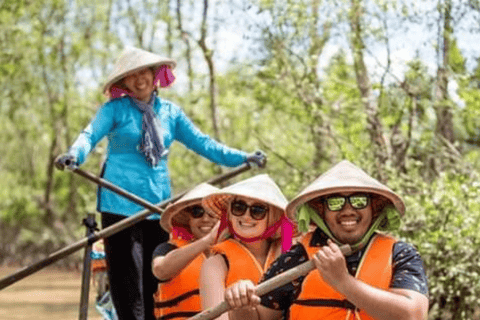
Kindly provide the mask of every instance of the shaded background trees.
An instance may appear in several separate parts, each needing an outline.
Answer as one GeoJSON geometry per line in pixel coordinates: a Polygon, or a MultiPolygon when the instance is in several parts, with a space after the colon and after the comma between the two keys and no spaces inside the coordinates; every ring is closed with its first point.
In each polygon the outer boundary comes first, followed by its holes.
{"type": "MultiPolygon", "coordinates": [[[[407,214],[397,236],[414,243],[425,259],[431,290],[430,319],[471,319],[476,317],[474,306],[480,304],[480,276],[479,195],[480,59],[480,6],[478,1],[428,1],[234,0],[215,1],[169,0],[111,0],[94,5],[87,1],[44,0],[31,2],[6,0],[0,3],[0,115],[0,173],[2,180],[0,191],[0,263],[28,264],[83,236],[80,222],[87,212],[95,212],[95,186],[71,174],[53,170],[53,158],[66,149],[105,99],[99,87],[125,44],[136,46],[178,59],[177,81],[173,88],[161,91],[161,95],[179,104],[203,131],[228,144],[244,150],[264,149],[270,157],[266,170],[290,198],[327,168],[342,159],[349,159],[389,185],[407,200],[407,214]]],[[[170,158],[170,169],[175,191],[184,190],[222,170],[175,143],[170,158]]],[[[98,146],[83,167],[98,174],[103,159],[104,142],[98,146]]],[[[75,256],[61,263],[77,266],[80,256],[75,256]]]]}

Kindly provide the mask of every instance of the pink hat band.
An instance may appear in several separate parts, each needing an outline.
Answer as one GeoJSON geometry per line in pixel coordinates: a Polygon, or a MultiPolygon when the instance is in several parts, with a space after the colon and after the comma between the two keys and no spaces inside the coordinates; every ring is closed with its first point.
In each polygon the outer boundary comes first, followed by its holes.
{"type": "Polygon", "coordinates": [[[294,229],[294,225],[286,216],[282,216],[277,222],[267,228],[261,235],[256,237],[248,238],[241,236],[235,232],[231,223],[228,219],[226,214],[222,216],[221,221],[217,235],[217,239],[223,230],[227,228],[232,235],[242,241],[247,242],[252,242],[260,240],[267,239],[273,236],[278,229],[281,228],[281,232],[282,252],[283,253],[289,250],[292,244],[293,233],[294,229]]]}
{"type": "Polygon", "coordinates": [[[176,225],[172,226],[171,234],[170,235],[171,239],[182,239],[187,241],[191,241],[195,238],[193,234],[186,228],[182,226],[178,225],[179,226],[176,225]]]}

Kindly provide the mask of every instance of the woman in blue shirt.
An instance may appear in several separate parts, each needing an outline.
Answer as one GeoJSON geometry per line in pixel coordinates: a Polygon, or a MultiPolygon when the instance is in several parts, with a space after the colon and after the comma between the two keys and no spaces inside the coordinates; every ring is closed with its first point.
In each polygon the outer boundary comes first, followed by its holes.
{"type": "MultiPolygon", "coordinates": [[[[176,65],[176,61],[136,48],[129,48],[123,52],[117,61],[102,90],[111,98],[98,111],[90,123],[82,132],[67,152],[56,159],[56,167],[63,170],[67,163],[81,165],[100,140],[107,135],[108,141],[107,157],[102,170],[103,178],[124,189],[154,204],[171,197],[171,183],[167,165],[168,149],[175,140],[211,161],[220,165],[235,167],[247,161],[262,165],[266,159],[262,152],[249,154],[226,146],[214,140],[199,130],[178,106],[157,96],[157,88],[170,86],[174,79],[171,71],[176,65]]],[[[153,295],[156,289],[156,282],[150,268],[153,250],[159,244],[168,240],[168,234],[159,226],[158,215],[152,215],[149,219],[141,222],[106,239],[105,246],[112,296],[119,319],[153,319],[153,295]]],[[[97,210],[102,213],[102,227],[105,228],[144,209],[140,206],[104,188],[98,188],[97,210]]]]}

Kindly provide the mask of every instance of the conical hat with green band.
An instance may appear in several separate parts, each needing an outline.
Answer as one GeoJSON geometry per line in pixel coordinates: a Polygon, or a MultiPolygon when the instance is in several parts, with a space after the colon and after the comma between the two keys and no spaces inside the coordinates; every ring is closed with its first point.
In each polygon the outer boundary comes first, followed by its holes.
{"type": "Polygon", "coordinates": [[[297,221],[297,212],[301,207],[312,199],[332,194],[343,192],[361,192],[370,193],[382,196],[391,201],[397,212],[403,215],[405,211],[405,206],[403,200],[389,188],[370,176],[362,170],[347,160],[344,160],[339,163],[323,174],[310,184],[293,199],[287,206],[287,216],[292,220],[297,221]]]}

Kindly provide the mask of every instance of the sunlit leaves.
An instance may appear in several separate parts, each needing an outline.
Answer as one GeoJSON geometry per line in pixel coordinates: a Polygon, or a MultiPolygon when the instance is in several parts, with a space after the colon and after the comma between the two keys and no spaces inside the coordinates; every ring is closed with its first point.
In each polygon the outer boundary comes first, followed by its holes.
{"type": "MultiPolygon", "coordinates": [[[[448,80],[457,82],[460,102],[447,97],[438,102],[435,89],[438,82],[435,71],[442,55],[437,33],[443,8],[436,1],[364,1],[363,53],[369,60],[371,102],[376,104],[391,158],[385,164],[387,184],[404,197],[407,207],[405,221],[398,235],[416,244],[427,266],[432,306],[431,319],[455,314],[455,319],[473,319],[471,306],[478,305],[478,267],[480,206],[478,179],[480,164],[480,67],[468,68],[465,44],[460,42],[460,35],[467,27],[449,33],[448,80]],[[441,101],[453,110],[456,140],[448,146],[435,135],[436,108],[441,101]],[[396,52],[395,41],[413,43],[416,37],[406,22],[424,26],[421,32],[426,37],[410,60],[408,52],[396,52]],[[438,53],[425,59],[424,50],[438,53]]],[[[51,156],[65,151],[105,99],[99,88],[123,45],[142,44],[159,52],[169,45],[178,64],[178,79],[186,79],[185,36],[176,29],[175,1],[130,1],[130,13],[126,1],[106,1],[94,4],[86,0],[66,2],[62,0],[23,1],[6,0],[0,3],[0,153],[0,174],[2,181],[0,196],[0,231],[8,254],[37,238],[45,244],[61,244],[65,237],[52,226],[43,225],[47,210],[45,198],[51,156]],[[25,229],[20,238],[16,235],[21,223],[25,229]],[[173,28],[167,40],[166,22],[173,28]]],[[[248,1],[226,1],[225,11],[212,11],[211,41],[232,22],[249,54],[244,60],[221,61],[227,66],[216,74],[219,133],[222,143],[249,152],[262,148],[268,155],[267,173],[277,182],[289,199],[326,169],[341,159],[349,159],[373,175],[379,169],[371,148],[373,142],[367,131],[368,121],[352,61],[352,49],[348,44],[350,30],[346,23],[351,1],[321,1],[254,0],[248,1]],[[225,12],[244,17],[241,22],[229,21],[225,12]]],[[[80,232],[79,222],[86,213],[95,210],[95,185],[78,178],[73,181],[70,173],[54,171],[49,204],[54,222],[80,232]]],[[[178,81],[173,90],[161,90],[159,95],[178,104],[204,132],[212,134],[207,74],[201,51],[192,45],[193,87],[186,95],[185,82],[178,81]]],[[[179,144],[173,144],[169,167],[175,193],[218,174],[218,168],[179,144]]],[[[478,1],[455,3],[453,22],[478,21],[478,1]]],[[[184,0],[184,29],[195,38],[199,34],[196,11],[199,2],[184,0]]],[[[105,141],[98,145],[83,168],[98,174],[106,149],[105,141]]],[[[215,46],[214,62],[219,62],[223,42],[215,46]]],[[[261,172],[257,170],[240,175],[236,180],[261,172]]]]}

